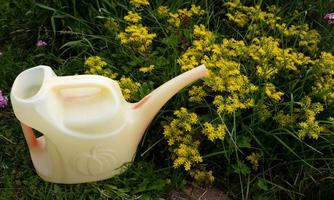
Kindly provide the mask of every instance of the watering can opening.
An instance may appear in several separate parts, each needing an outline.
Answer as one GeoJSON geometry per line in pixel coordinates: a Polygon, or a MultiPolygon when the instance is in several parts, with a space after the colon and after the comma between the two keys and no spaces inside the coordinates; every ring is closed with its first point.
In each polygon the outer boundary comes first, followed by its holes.
{"type": "Polygon", "coordinates": [[[13,87],[13,89],[12,94],[16,96],[19,99],[23,100],[27,100],[32,98],[38,94],[40,92],[45,79],[45,69],[41,67],[37,67],[35,68],[29,69],[22,73],[18,76],[13,87]]]}

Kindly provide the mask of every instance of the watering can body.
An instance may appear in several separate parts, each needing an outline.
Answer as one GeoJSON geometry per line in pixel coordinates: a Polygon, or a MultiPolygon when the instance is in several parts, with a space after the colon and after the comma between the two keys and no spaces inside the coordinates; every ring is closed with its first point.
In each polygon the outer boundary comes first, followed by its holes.
{"type": "Polygon", "coordinates": [[[127,103],[122,95],[121,90],[117,82],[111,79],[97,75],[57,76],[49,66],[38,66],[24,71],[15,79],[11,93],[11,100],[14,112],[21,124],[34,166],[39,176],[49,182],[70,184],[96,181],[109,178],[122,172],[133,159],[142,136],[151,121],[163,105],[176,93],[181,89],[192,82],[207,75],[207,71],[204,66],[200,66],[173,79],[164,84],[137,103],[127,103]],[[41,137],[36,137],[33,129],[41,133],[41,137]]]}

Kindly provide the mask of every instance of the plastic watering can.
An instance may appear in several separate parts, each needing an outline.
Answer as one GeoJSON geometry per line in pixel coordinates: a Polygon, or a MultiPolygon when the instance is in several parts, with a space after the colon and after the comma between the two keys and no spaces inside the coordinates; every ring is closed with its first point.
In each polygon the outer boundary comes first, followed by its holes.
{"type": "Polygon", "coordinates": [[[124,170],[124,164],[131,162],[134,158],[137,147],[146,129],[151,121],[165,103],[180,90],[196,80],[208,75],[207,69],[202,65],[180,75],[165,83],[136,103],[127,103],[122,95],[121,90],[117,82],[111,79],[97,75],[56,76],[50,67],[41,65],[24,71],[15,79],[11,92],[11,100],[15,115],[20,121],[25,138],[28,145],[33,164],[39,176],[46,181],[67,184],[88,182],[106,179],[118,174],[124,170]],[[37,139],[32,129],[44,134],[37,139]]]}

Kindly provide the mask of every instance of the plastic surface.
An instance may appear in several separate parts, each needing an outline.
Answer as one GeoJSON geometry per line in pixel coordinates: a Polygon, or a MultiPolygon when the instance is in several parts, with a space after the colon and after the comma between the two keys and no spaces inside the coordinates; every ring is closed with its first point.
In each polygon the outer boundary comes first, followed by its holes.
{"type": "Polygon", "coordinates": [[[151,121],[164,104],[177,92],[194,81],[208,75],[208,70],[202,65],[182,74],[164,84],[152,92],[137,103],[129,103],[124,100],[119,86],[117,82],[108,78],[97,75],[79,75],[58,77],[49,66],[39,66],[23,71],[14,82],[11,93],[11,100],[15,115],[20,121],[25,138],[28,145],[33,164],[37,172],[45,181],[70,184],[96,181],[106,179],[122,172],[125,168],[126,164],[132,161],[135,155],[137,147],[145,130],[151,121]],[[36,138],[33,128],[44,135],[36,138]]]}

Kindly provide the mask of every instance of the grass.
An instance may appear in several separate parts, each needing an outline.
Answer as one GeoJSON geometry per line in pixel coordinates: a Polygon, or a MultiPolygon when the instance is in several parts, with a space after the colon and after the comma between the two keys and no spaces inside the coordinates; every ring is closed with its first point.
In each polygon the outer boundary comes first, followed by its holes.
{"type": "MultiPolygon", "coordinates": [[[[164,82],[181,73],[180,68],[176,61],[185,49],[178,36],[168,34],[168,30],[155,15],[154,10],[158,5],[168,5],[172,10],[193,3],[202,6],[206,12],[204,16],[193,23],[201,23],[220,36],[218,40],[231,37],[246,40],[244,31],[227,22],[222,2],[218,0],[206,1],[169,1],[154,0],[145,11],[144,23],[149,25],[163,39],[154,41],[154,50],[151,55],[139,56],[130,50],[121,46],[117,41],[116,34],[104,27],[106,19],[125,25],[123,18],[129,8],[128,1],[111,1],[103,0],[93,1],[59,0],[50,2],[45,0],[24,0],[20,1],[0,1],[0,50],[3,54],[0,58],[0,89],[7,95],[16,76],[25,69],[41,64],[51,65],[58,75],[84,74],[84,58],[94,54],[108,59],[112,69],[122,75],[126,75],[143,84],[133,101],[137,101],[164,82]],[[153,62],[158,68],[155,76],[143,75],[134,72],[134,67],[153,62]],[[35,48],[37,38],[45,39],[48,44],[45,48],[35,48]]],[[[260,124],[255,114],[234,113],[231,119],[230,128],[223,142],[216,146],[208,146],[203,156],[207,165],[217,172],[215,186],[227,192],[232,199],[330,199],[334,196],[333,147],[334,141],[331,135],[321,136],[317,141],[300,139],[289,129],[272,129],[273,124],[260,124]],[[243,158],[249,151],[263,151],[262,169],[256,172],[251,172],[250,168],[243,158]],[[239,119],[251,122],[246,125],[237,123],[239,119]]],[[[94,183],[71,185],[53,184],[42,181],[35,173],[22,132],[10,106],[0,110],[0,199],[150,199],[167,198],[169,191],[182,190],[190,178],[180,169],[174,169],[167,145],[162,135],[164,121],[169,120],[175,109],[188,104],[187,90],[183,90],[174,97],[161,111],[156,117],[145,134],[138,150],[135,161],[124,174],[104,181],[94,183]]],[[[300,24],[306,22],[321,33],[320,49],[334,53],[334,28],[327,25],[322,19],[324,14],[334,10],[334,5],[329,1],[287,1],[283,0],[261,1],[243,1],[250,5],[258,4],[264,6],[274,4],[282,8],[279,13],[287,24],[300,24]]],[[[194,110],[210,110],[205,117],[223,122],[228,117],[219,115],[211,103],[207,102],[197,106],[192,105],[194,110]]],[[[304,90],[301,85],[308,86],[309,77],[304,77],[288,84],[291,95],[304,90]]],[[[296,106],[295,100],[299,96],[292,96],[290,102],[284,102],[291,107],[296,106]]],[[[187,37],[192,38],[190,29],[185,28],[180,31],[187,37]]]]}

